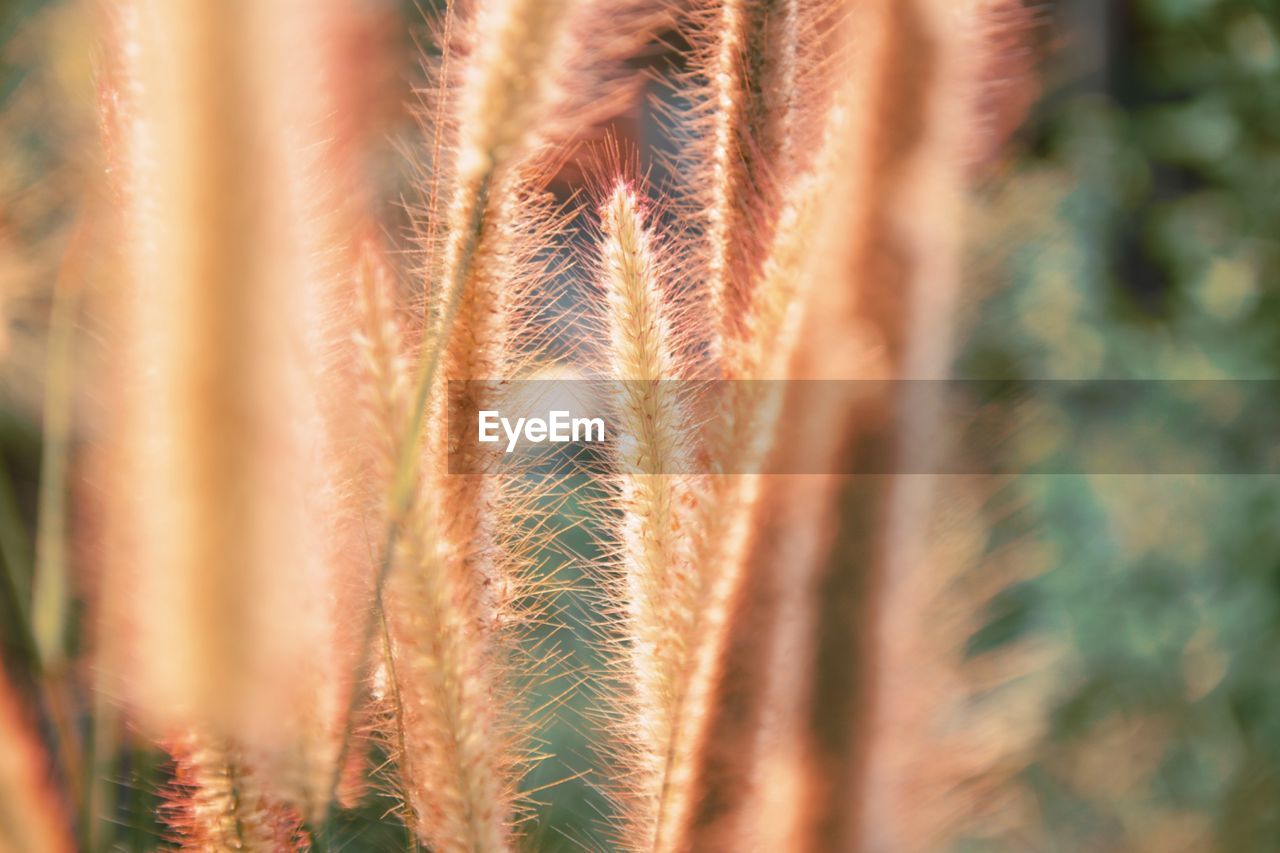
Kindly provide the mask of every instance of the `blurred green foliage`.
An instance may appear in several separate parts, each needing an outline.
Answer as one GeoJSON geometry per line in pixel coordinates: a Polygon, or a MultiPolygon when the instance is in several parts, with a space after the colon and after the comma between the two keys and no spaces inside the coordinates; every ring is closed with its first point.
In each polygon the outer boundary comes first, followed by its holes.
{"type": "MultiPolygon", "coordinates": [[[[993,277],[957,371],[964,376],[1031,378],[1275,378],[1280,354],[1280,4],[1250,0],[1135,0],[1091,5],[1105,16],[1098,61],[1083,67],[1067,58],[1049,62],[1050,90],[1025,132],[1025,147],[1006,176],[986,187],[981,204],[985,224],[975,250],[975,275],[993,277]]],[[[1043,555],[1024,580],[998,596],[969,651],[975,656],[1038,639],[1060,645],[1049,718],[1021,779],[1034,803],[1021,828],[965,844],[964,849],[1270,851],[1280,840],[1280,482],[1263,476],[1134,477],[1093,474],[1076,476],[1025,475],[1001,493],[991,548],[1016,539],[1036,541],[1043,555]]],[[[1152,439],[1210,469],[1231,449],[1195,441],[1196,419],[1166,417],[1184,411],[1171,386],[1167,409],[1150,413],[1163,430],[1152,439]]],[[[1242,411],[1204,410],[1200,420],[1249,416],[1246,391],[1242,411]]],[[[1059,2],[1052,10],[1062,20],[1083,4],[1059,2]]],[[[1063,406],[1065,434],[1079,426],[1063,406]]],[[[1063,57],[1081,34],[1066,32],[1063,57]]]]}

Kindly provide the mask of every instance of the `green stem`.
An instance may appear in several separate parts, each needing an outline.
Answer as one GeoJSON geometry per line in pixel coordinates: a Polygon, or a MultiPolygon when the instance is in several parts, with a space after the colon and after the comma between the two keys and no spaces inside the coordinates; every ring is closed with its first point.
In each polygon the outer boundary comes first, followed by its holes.
{"type": "Polygon", "coordinates": [[[0,561],[3,565],[4,592],[10,600],[17,640],[28,655],[35,655],[36,644],[32,629],[30,615],[30,595],[31,547],[4,459],[0,454],[0,561]]]}
{"type": "Polygon", "coordinates": [[[388,533],[375,582],[373,610],[366,620],[360,644],[356,678],[343,722],[338,760],[334,768],[320,834],[327,844],[330,839],[336,794],[349,746],[352,725],[364,693],[374,637],[382,616],[382,597],[386,579],[390,572],[402,524],[415,499],[419,468],[417,458],[427,405],[445,349],[445,339],[457,316],[483,229],[489,194],[495,170],[491,167],[481,178],[467,228],[466,239],[453,275],[444,309],[431,330],[421,358],[408,423],[400,446],[393,486],[388,533]]]}
{"type": "Polygon", "coordinates": [[[67,476],[71,442],[74,401],[74,361],[75,329],[80,293],[78,268],[79,246],[87,233],[83,225],[78,227],[67,250],[67,259],[55,284],[50,322],[43,423],[43,442],[35,562],[32,586],[32,627],[42,668],[58,669],[66,658],[65,638],[70,596],[66,553],[67,515],[67,476]]]}

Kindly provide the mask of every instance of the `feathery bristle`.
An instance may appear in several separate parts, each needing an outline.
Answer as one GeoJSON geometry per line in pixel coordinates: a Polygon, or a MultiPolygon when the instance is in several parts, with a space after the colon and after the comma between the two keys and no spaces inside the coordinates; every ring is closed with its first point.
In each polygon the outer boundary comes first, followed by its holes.
{"type": "Polygon", "coordinates": [[[464,419],[482,407],[471,384],[449,384],[446,380],[490,380],[508,375],[517,356],[512,343],[522,324],[515,312],[521,296],[547,275],[538,253],[555,232],[545,228],[544,208],[517,165],[536,157],[537,111],[545,96],[544,76],[570,3],[496,0],[480,6],[471,25],[472,53],[464,59],[458,91],[444,101],[453,118],[437,131],[453,135],[432,176],[427,198],[448,198],[438,260],[430,229],[423,234],[432,299],[415,393],[401,449],[392,520],[406,522],[385,597],[402,715],[401,730],[407,754],[400,758],[405,795],[421,836],[439,850],[496,851],[508,848],[515,814],[514,793],[521,753],[514,675],[508,669],[515,655],[509,624],[518,622],[519,580],[512,576],[498,527],[503,501],[500,484],[489,478],[448,475],[451,470],[471,471],[472,459],[450,459],[445,410],[464,419]]]}
{"type": "MultiPolygon", "coordinates": [[[[453,472],[478,472],[476,460],[449,447],[448,418],[471,419],[487,402],[487,383],[443,382],[442,376],[422,443],[421,491],[411,508],[386,597],[406,754],[401,764],[406,796],[423,838],[442,849],[493,850],[507,847],[517,808],[515,789],[528,752],[518,686],[523,679],[517,640],[538,592],[527,585],[522,564],[532,544],[510,534],[529,497],[513,494],[504,478],[453,472]]],[[[547,297],[548,262],[543,250],[558,232],[557,216],[537,189],[521,182],[523,171],[516,169],[501,182],[484,234],[473,250],[468,286],[443,346],[446,378],[486,380],[520,374],[522,364],[537,355],[524,349],[530,316],[547,297]]]]}
{"type": "Polygon", "coordinates": [[[673,334],[667,315],[658,259],[636,197],[626,185],[619,184],[602,207],[601,278],[607,304],[612,376],[620,379],[619,430],[620,589],[627,604],[625,659],[633,695],[622,699],[628,731],[622,733],[634,747],[624,800],[629,811],[626,844],[634,850],[651,849],[668,775],[679,697],[683,689],[696,591],[687,545],[688,484],[678,474],[687,468],[688,443],[694,432],[671,381],[679,377],[673,334]]]}
{"type": "MultiPolygon", "coordinates": [[[[800,2],[770,3],[728,2],[721,4],[711,30],[714,47],[703,54],[709,109],[702,195],[706,209],[705,247],[710,324],[709,338],[718,375],[732,381],[717,398],[717,409],[703,437],[710,471],[754,471],[770,447],[777,404],[764,384],[751,381],[771,376],[785,364],[796,316],[795,297],[818,203],[819,183],[829,177],[830,160],[821,158],[810,179],[800,170],[812,135],[812,106],[823,101],[817,68],[826,60],[820,35],[825,23],[819,6],[800,2]],[[802,103],[794,88],[802,81],[818,89],[802,103]],[[784,179],[801,184],[782,191],[784,179]]],[[[689,545],[692,565],[698,567],[690,597],[694,616],[686,626],[667,776],[658,810],[657,849],[683,849],[690,844],[698,809],[708,798],[707,761],[726,677],[724,659],[730,639],[731,615],[740,605],[751,510],[758,490],[757,478],[749,473],[741,476],[714,476],[700,480],[693,489],[689,545]]]]}
{"type": "Polygon", "coordinates": [[[445,851],[495,851],[507,849],[511,817],[510,782],[502,751],[506,741],[497,723],[499,709],[495,707],[495,667],[501,663],[493,647],[492,624],[478,617],[478,586],[467,573],[460,555],[446,550],[431,494],[422,495],[410,516],[411,523],[396,559],[400,567],[388,583],[387,606],[394,644],[394,659],[403,716],[401,723],[407,754],[400,757],[405,794],[417,822],[416,830],[433,848],[445,851]]]}
{"type": "MultiPolygon", "coordinates": [[[[447,113],[434,132],[453,135],[441,162],[432,164],[431,188],[425,195],[444,207],[445,232],[439,248],[430,240],[423,247],[428,254],[425,267],[430,278],[428,320],[418,371],[411,419],[402,448],[394,503],[406,505],[412,500],[416,467],[414,459],[429,400],[435,389],[442,361],[450,357],[457,365],[459,350],[446,357],[458,315],[473,288],[473,268],[485,231],[494,227],[493,215],[504,191],[502,184],[507,169],[536,147],[539,111],[548,105],[551,60],[559,48],[567,13],[575,6],[573,0],[490,0],[479,5],[469,33],[473,52],[466,59],[456,91],[435,106],[447,113]]],[[[463,374],[452,379],[490,378],[463,374]]],[[[442,93],[453,84],[444,79],[442,93]]],[[[433,235],[434,222],[423,230],[433,235]]]]}
{"type": "MultiPolygon", "coordinates": [[[[360,245],[355,275],[360,323],[355,337],[365,379],[362,385],[368,428],[376,438],[373,442],[378,468],[376,483],[382,485],[380,497],[384,499],[395,468],[400,441],[407,424],[410,388],[409,363],[403,350],[403,324],[400,317],[392,275],[378,249],[370,238],[360,245]]],[[[383,524],[387,521],[391,508],[385,505],[381,511],[383,524]]]]}
{"type": "Polygon", "coordinates": [[[214,746],[210,740],[189,734],[169,747],[175,764],[173,784],[163,809],[182,849],[196,851],[285,851],[305,849],[300,817],[297,812],[263,794],[256,779],[240,765],[227,749],[214,746]]]}
{"type": "MultiPolygon", "coordinates": [[[[742,168],[736,146],[735,125],[740,119],[744,86],[739,68],[745,3],[733,0],[722,5],[719,44],[713,74],[716,112],[712,169],[713,202],[708,211],[709,281],[708,296],[710,311],[715,318],[727,318],[732,296],[730,253],[733,217],[737,202],[733,195],[736,182],[734,172],[742,168]]],[[[719,338],[724,338],[726,319],[720,319],[719,338]]]]}
{"type": "Polygon", "coordinates": [[[120,438],[110,469],[124,496],[106,507],[118,548],[109,590],[128,599],[109,610],[127,614],[128,636],[113,672],[147,728],[163,733],[196,726],[248,753],[263,783],[313,813],[323,804],[349,679],[352,639],[332,600],[337,590],[359,585],[358,512],[352,489],[349,351],[354,342],[339,269],[348,209],[335,204],[347,175],[340,159],[327,158],[321,118],[328,114],[322,57],[293,49],[286,64],[280,58],[285,43],[315,44],[340,5],[157,4],[139,0],[116,5],[120,96],[112,102],[118,134],[116,171],[125,201],[121,215],[127,234],[117,351],[120,390],[111,407],[120,438]],[[312,142],[306,158],[289,153],[302,139],[312,142]],[[286,708],[308,709],[288,724],[286,708]]]}
{"type": "Polygon", "coordinates": [[[772,229],[778,189],[787,174],[796,151],[799,126],[797,95],[800,74],[802,26],[800,3],[795,0],[728,0],[719,4],[713,29],[714,46],[707,50],[702,76],[708,83],[709,149],[700,168],[707,170],[699,193],[705,197],[707,284],[708,308],[714,320],[713,349],[740,335],[741,316],[751,296],[765,245],[772,229]]]}
{"type": "MultiPolygon", "coordinates": [[[[756,636],[737,652],[738,680],[758,686],[736,700],[748,707],[755,753],[744,770],[739,758],[724,759],[721,774],[749,777],[724,791],[728,815],[706,838],[738,847],[772,843],[806,849],[832,844],[853,849],[875,844],[910,850],[918,837],[894,819],[913,810],[889,806],[909,797],[899,749],[881,737],[886,723],[908,713],[906,696],[887,686],[916,676],[882,667],[884,625],[902,625],[899,610],[920,604],[900,584],[918,570],[935,577],[945,569],[921,556],[929,522],[932,482],[919,476],[858,479],[771,477],[762,482],[750,525],[756,536],[745,555],[745,601],[766,601],[772,625],[762,631],[750,606],[739,614],[738,634],[756,636]],[[783,793],[769,777],[780,769],[804,790],[783,793]],[[835,506],[858,506],[857,523],[831,516],[835,506]],[[847,656],[830,653],[832,637],[849,650],[847,656]]],[[[926,2],[866,4],[849,17],[850,32],[867,35],[849,58],[848,90],[835,102],[856,132],[841,135],[823,186],[840,188],[838,200],[822,205],[828,220],[811,222],[811,245],[820,261],[809,273],[816,282],[847,281],[848,287],[813,287],[805,301],[797,347],[782,369],[792,378],[937,377],[946,373],[955,294],[958,222],[965,163],[963,128],[969,127],[972,20],[956,19],[954,4],[926,2]]],[[[826,399],[796,382],[787,391],[786,408],[794,421],[828,424],[822,435],[774,436],[773,467],[796,470],[795,459],[817,460],[808,469],[837,470],[862,417],[875,416],[855,406],[834,410],[826,399]]],[[[894,450],[915,463],[935,449],[922,446],[912,427],[930,421],[930,413],[914,411],[894,450]]],[[[742,754],[741,731],[717,730],[721,755],[742,754]]]]}
{"type": "MultiPolygon", "coordinates": [[[[768,380],[789,375],[801,319],[818,281],[816,247],[825,195],[837,171],[847,116],[839,103],[829,109],[820,147],[809,167],[793,181],[778,217],[770,248],[743,318],[742,335],[731,339],[723,352],[725,369],[740,381],[729,382],[718,399],[718,410],[705,438],[712,469],[742,471],[741,475],[705,477],[699,484],[691,527],[694,564],[701,567],[699,617],[695,626],[695,658],[690,664],[676,752],[687,792],[664,816],[675,846],[734,843],[733,831],[724,828],[741,814],[722,802],[726,786],[741,791],[749,782],[753,742],[763,721],[753,716],[754,708],[736,708],[745,702],[740,692],[761,689],[764,676],[742,676],[734,672],[737,658],[764,656],[766,626],[759,621],[774,609],[768,594],[752,589],[755,553],[769,542],[758,533],[780,512],[776,506],[763,513],[758,505],[777,477],[762,478],[757,474],[774,448],[793,440],[808,450],[811,439],[780,435],[783,386],[768,380]],[[713,818],[697,813],[695,809],[718,812],[713,818]]],[[[820,527],[818,518],[800,518],[804,528],[820,527]]]]}
{"type": "MultiPolygon", "coordinates": [[[[612,372],[619,379],[643,380],[642,386],[650,389],[656,380],[676,378],[671,327],[664,308],[664,295],[651,235],[647,228],[636,195],[624,184],[618,184],[601,208],[603,237],[600,249],[604,292],[608,303],[611,344],[612,372]]],[[[663,455],[639,458],[635,469],[644,473],[656,473],[669,469],[660,464],[675,449],[667,445],[658,449],[658,442],[672,442],[671,424],[662,424],[634,434],[641,447],[663,455]]],[[[633,426],[639,429],[642,423],[658,418],[671,418],[670,403],[656,398],[659,388],[639,402],[633,426]]]]}

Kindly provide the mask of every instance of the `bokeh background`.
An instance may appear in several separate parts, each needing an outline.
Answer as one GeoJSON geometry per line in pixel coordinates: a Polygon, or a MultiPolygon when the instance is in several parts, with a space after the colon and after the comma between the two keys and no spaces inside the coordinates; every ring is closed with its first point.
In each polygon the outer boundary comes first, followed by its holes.
{"type": "MultiPolygon", "coordinates": [[[[1263,0],[1060,0],[1036,3],[1035,100],[1007,147],[984,165],[970,211],[966,301],[956,375],[984,378],[1274,379],[1280,376],[1280,3],[1263,0]]],[[[1110,476],[1100,472],[1077,476],[1029,474],[987,485],[981,508],[987,527],[981,565],[1009,580],[982,607],[963,652],[972,660],[1034,648],[1033,664],[983,701],[1018,702],[1032,682],[1035,699],[1012,754],[1010,806],[958,844],[964,850],[1280,850],[1280,482],[1264,476],[1110,476]]],[[[99,170],[91,18],[66,1],[0,0],[0,558],[0,634],[4,665],[20,688],[32,684],[33,660],[16,625],[29,582],[44,429],[59,410],[47,401],[94,338],[91,324],[70,319],[63,335],[51,320],[60,278],[75,258],[77,225],[99,170]]],[[[585,690],[543,732],[550,755],[528,782],[540,804],[534,849],[601,849],[599,818],[611,808],[598,787],[598,718],[585,690]]],[[[418,4],[388,2],[362,49],[383,72],[370,127],[388,140],[380,155],[389,198],[406,178],[394,148],[414,135],[400,97],[417,75],[412,34],[422,28],[418,4]]],[[[125,734],[110,762],[109,825],[103,848],[149,849],[165,841],[155,815],[168,774],[164,755],[125,734]]],[[[1161,441],[1207,470],[1233,449],[1199,439],[1218,418],[1249,424],[1248,394],[1231,411],[1189,412],[1171,386],[1167,409],[1150,411],[1161,441]]],[[[598,665],[590,576],[581,573],[560,617],[559,641],[587,672],[598,665]]],[[[344,827],[347,850],[403,850],[406,836],[376,797],[344,827]]],[[[642,104],[613,130],[646,154],[671,145],[642,104]]],[[[680,68],[681,44],[672,37],[639,60],[661,75],[680,68]]],[[[1068,444],[1049,433],[1007,451],[1019,459],[1050,458],[1068,444]]],[[[591,555],[592,530],[566,532],[566,549],[591,555]]],[[[1071,408],[1062,408],[1059,437],[1072,433],[1071,408]]],[[[385,227],[394,237],[399,215],[389,208],[385,227]]],[[[71,416],[71,459],[78,438],[71,416]]]]}

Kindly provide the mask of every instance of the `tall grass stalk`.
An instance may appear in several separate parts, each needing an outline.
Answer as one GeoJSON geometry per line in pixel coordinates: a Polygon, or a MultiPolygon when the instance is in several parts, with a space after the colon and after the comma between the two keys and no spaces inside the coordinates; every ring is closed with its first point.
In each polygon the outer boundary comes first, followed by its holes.
{"type": "MultiPolygon", "coordinates": [[[[726,385],[705,440],[712,470],[743,472],[700,478],[690,525],[694,565],[701,571],[698,616],[692,627],[693,644],[672,751],[673,773],[662,830],[675,848],[708,841],[707,819],[697,811],[720,798],[719,788],[740,785],[746,778],[756,721],[730,725],[723,716],[730,705],[740,701],[741,680],[734,671],[735,637],[761,633],[766,626],[749,623],[754,616],[747,600],[757,505],[765,479],[756,474],[777,440],[781,401],[778,387],[766,380],[788,376],[790,353],[797,339],[797,326],[812,283],[812,248],[821,224],[823,194],[834,172],[840,135],[845,126],[843,109],[831,108],[824,141],[812,164],[791,185],[739,330],[723,347],[723,363],[737,381],[726,385]]],[[[735,711],[739,722],[750,718],[735,711]]],[[[709,819],[718,826],[723,817],[709,819]]]]}
{"type": "MultiPolygon", "coordinates": [[[[921,544],[927,540],[934,484],[928,477],[834,478],[772,477],[763,482],[751,524],[755,536],[746,556],[748,597],[767,601],[772,623],[742,670],[741,681],[757,685],[746,697],[756,745],[741,784],[729,788],[726,825],[731,845],[819,849],[828,845],[851,849],[886,844],[894,849],[932,849],[894,816],[917,813],[901,773],[904,741],[923,742],[922,727],[887,738],[885,727],[912,710],[912,696],[875,685],[910,684],[915,676],[883,666],[883,625],[901,626],[903,610],[917,607],[919,586],[899,597],[885,595],[915,573],[936,577],[946,567],[926,564],[921,544]]],[[[824,220],[812,222],[811,246],[816,249],[795,350],[783,369],[789,378],[935,378],[947,375],[955,303],[961,210],[977,94],[973,70],[981,65],[983,41],[974,39],[982,7],[926,2],[862,4],[849,16],[843,41],[859,46],[849,54],[848,81],[837,95],[851,133],[839,134],[822,186],[839,194],[822,205],[824,220]],[[818,286],[844,280],[845,287],[818,286]]],[[[774,468],[839,470],[846,455],[855,452],[860,419],[885,415],[856,405],[833,411],[829,401],[798,382],[787,391],[786,409],[796,421],[826,423],[821,437],[774,436],[774,468]]],[[[915,464],[937,449],[922,443],[916,431],[934,415],[912,406],[906,434],[896,437],[895,453],[915,464]]],[[[734,618],[752,620],[761,612],[747,607],[734,618]]],[[[750,621],[740,632],[761,630],[750,621]]]]}
{"type": "Polygon", "coordinates": [[[67,549],[69,472],[75,388],[75,338],[84,271],[80,266],[88,239],[89,217],[82,216],[67,250],[67,256],[54,287],[54,298],[50,321],[50,346],[46,376],[41,477],[35,563],[32,581],[32,627],[42,667],[51,672],[58,671],[66,661],[65,637],[72,594],[67,549]]]}
{"type": "Polygon", "coordinates": [[[753,284],[761,241],[767,237],[777,163],[770,161],[781,153],[781,128],[786,116],[787,83],[795,83],[796,46],[793,13],[796,4],[777,0],[728,0],[717,5],[714,39],[703,74],[711,88],[709,132],[711,144],[706,187],[708,302],[717,326],[712,336],[713,346],[737,336],[740,315],[753,284]]]}
{"type": "MultiPolygon", "coordinates": [[[[1023,20],[1023,4],[1006,0],[971,0],[959,8],[942,0],[917,0],[908,36],[930,54],[929,75],[923,83],[919,123],[914,129],[887,215],[910,262],[900,272],[907,298],[902,308],[897,375],[910,379],[940,379],[950,374],[961,279],[965,197],[974,153],[992,145],[982,112],[992,97],[990,69],[1000,67],[1023,20]]],[[[911,766],[930,748],[930,739],[919,732],[937,729],[910,680],[890,666],[871,667],[864,663],[859,670],[870,709],[855,737],[855,753],[845,758],[863,774],[845,789],[850,794],[830,808],[847,815],[854,792],[858,792],[858,834],[845,836],[850,844],[887,843],[904,850],[928,850],[957,827],[935,824],[932,837],[914,822],[912,798],[921,785],[911,766]],[[921,727],[910,731],[894,724],[915,717],[921,727]]],[[[885,500],[880,561],[869,589],[867,656],[885,657],[903,645],[894,628],[919,615],[931,598],[920,589],[958,571],[954,555],[928,546],[939,486],[939,478],[898,476],[892,480],[885,500]]],[[[899,459],[933,460],[946,451],[928,436],[941,412],[908,400],[912,413],[896,443],[899,459]]],[[[957,803],[942,814],[963,810],[963,785],[948,790],[957,803]]],[[[901,20],[888,24],[905,30],[901,20]]]]}
{"type": "Polygon", "coordinates": [[[692,422],[670,380],[686,374],[663,286],[659,256],[634,191],[620,182],[601,207],[601,285],[607,307],[611,375],[621,379],[619,407],[619,553],[621,568],[618,596],[627,603],[625,665],[633,693],[621,699],[626,729],[623,734],[633,752],[623,799],[630,811],[623,844],[634,850],[652,849],[660,805],[667,785],[676,709],[688,653],[689,630],[698,604],[688,549],[689,483],[680,475],[688,469],[692,422]]]}
{"type": "MultiPolygon", "coordinates": [[[[821,23],[803,3],[747,3],[730,1],[713,13],[700,77],[708,82],[708,149],[700,166],[707,214],[701,256],[706,258],[710,346],[718,375],[729,380],[756,380],[772,375],[787,353],[786,319],[794,294],[795,260],[804,250],[807,234],[791,222],[778,234],[781,182],[792,176],[801,160],[809,115],[794,92],[796,84],[815,75],[821,23]]],[[[699,482],[689,523],[692,566],[696,567],[693,614],[685,630],[679,680],[671,696],[674,720],[658,810],[654,849],[683,849],[689,845],[697,808],[707,800],[710,736],[717,724],[717,693],[726,687],[724,666],[731,612],[738,606],[750,511],[758,487],[755,476],[722,476],[718,472],[753,469],[768,446],[772,420],[766,401],[756,397],[760,387],[744,383],[727,387],[705,436],[706,462],[716,474],[699,482]]]]}
{"type": "MultiPolygon", "coordinates": [[[[449,477],[445,406],[465,416],[481,406],[465,385],[456,397],[445,379],[495,379],[509,371],[509,341],[520,324],[510,313],[522,282],[521,268],[537,278],[537,265],[523,238],[550,239],[528,228],[529,212],[538,208],[525,194],[517,163],[536,152],[538,109],[546,104],[549,64],[571,2],[498,1],[480,4],[462,37],[471,47],[458,72],[458,84],[444,81],[443,118],[436,117],[435,133],[448,134],[431,176],[425,198],[444,198],[444,228],[436,245],[432,222],[421,233],[429,284],[426,330],[390,503],[394,569],[385,596],[402,717],[401,730],[408,754],[400,772],[420,837],[440,850],[496,851],[508,848],[515,815],[514,794],[521,754],[514,716],[503,713],[518,679],[507,671],[514,653],[507,633],[519,581],[506,573],[497,524],[502,499],[492,482],[469,476],[449,477]]],[[[470,459],[453,460],[467,472],[470,459]]]]}
{"type": "Polygon", "coordinates": [[[349,640],[332,597],[352,584],[355,520],[346,452],[352,434],[347,404],[350,375],[343,354],[353,337],[344,293],[331,261],[346,240],[334,210],[340,167],[324,157],[323,118],[328,112],[325,61],[315,49],[284,51],[284,44],[320,45],[319,33],[343,12],[340,0],[320,4],[156,3],[140,0],[113,5],[117,67],[108,78],[117,145],[113,167],[121,191],[124,281],[118,311],[114,447],[109,448],[109,472],[122,494],[107,505],[115,551],[105,590],[119,599],[103,611],[130,626],[112,662],[133,707],[150,728],[172,739],[193,728],[225,741],[267,787],[313,816],[324,805],[329,768],[336,758],[338,717],[350,682],[349,640]]]}
{"type": "MultiPolygon", "coordinates": [[[[407,509],[416,487],[418,443],[449,339],[455,334],[454,325],[470,285],[476,254],[492,210],[496,209],[495,186],[512,164],[537,141],[537,114],[550,103],[551,59],[561,47],[560,39],[566,16],[574,6],[573,0],[490,0],[480,3],[464,36],[472,50],[456,81],[442,81],[446,91],[458,90],[435,106],[446,114],[439,117],[423,116],[425,124],[436,132],[453,135],[439,162],[432,164],[432,179],[445,181],[442,245],[425,244],[429,282],[428,316],[417,373],[409,423],[402,445],[392,504],[398,513],[407,509]]],[[[445,44],[446,52],[457,46],[445,44]]],[[[460,379],[481,377],[453,376],[460,379]]]]}

